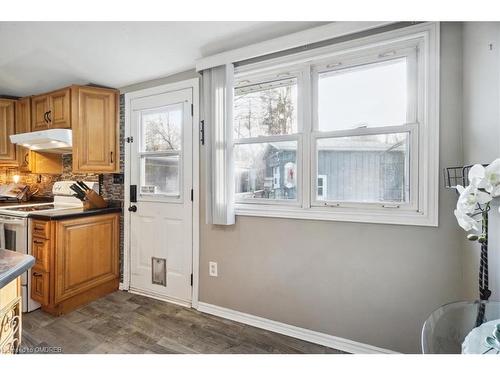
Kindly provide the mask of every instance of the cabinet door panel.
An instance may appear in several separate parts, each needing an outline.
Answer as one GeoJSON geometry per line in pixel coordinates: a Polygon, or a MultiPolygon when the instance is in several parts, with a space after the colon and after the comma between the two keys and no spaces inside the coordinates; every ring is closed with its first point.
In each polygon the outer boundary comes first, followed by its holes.
{"type": "Polygon", "coordinates": [[[49,273],[39,271],[35,269],[32,269],[31,274],[31,298],[36,301],[43,305],[47,305],[49,302],[49,273]]]}
{"type": "Polygon", "coordinates": [[[49,110],[49,95],[40,95],[32,97],[31,103],[32,109],[32,113],[31,117],[32,123],[31,130],[36,131],[45,130],[49,128],[49,123],[47,119],[46,114],[49,110]]]}
{"type": "Polygon", "coordinates": [[[78,113],[73,113],[73,171],[78,172],[116,172],[119,164],[117,132],[117,115],[118,99],[116,91],[89,87],[80,87],[72,94],[78,97],[72,99],[74,103],[77,100],[77,105],[72,108],[78,107],[78,113]]]}
{"type": "Polygon", "coordinates": [[[70,96],[71,92],[69,88],[57,91],[50,94],[50,114],[49,112],[50,126],[52,128],[71,128],[71,105],[70,96]]]}
{"type": "Polygon", "coordinates": [[[66,299],[90,289],[105,282],[113,280],[119,277],[118,264],[118,214],[105,215],[89,217],[71,220],[65,220],[57,223],[57,245],[55,251],[55,297],[53,302],[58,303],[66,299]]]}
{"type": "Polygon", "coordinates": [[[15,121],[14,117],[15,109],[15,101],[6,99],[0,99],[0,166],[17,166],[16,153],[15,145],[10,142],[10,137],[8,136],[15,134],[15,121]]]}
{"type": "MultiPolygon", "coordinates": [[[[16,101],[15,106],[15,114],[16,134],[26,133],[31,131],[31,112],[30,97],[16,101]]],[[[29,160],[30,154],[30,150],[24,147],[16,145],[17,153],[18,164],[21,171],[26,172],[30,170],[29,160]]]]}

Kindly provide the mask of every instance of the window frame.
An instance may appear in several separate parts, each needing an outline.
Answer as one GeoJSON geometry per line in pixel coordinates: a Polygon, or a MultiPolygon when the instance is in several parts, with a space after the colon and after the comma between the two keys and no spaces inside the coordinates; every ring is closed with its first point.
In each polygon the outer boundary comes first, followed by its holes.
{"type": "Polygon", "coordinates": [[[317,132],[312,134],[311,143],[311,191],[315,192],[317,188],[316,179],[318,175],[317,170],[317,157],[318,153],[317,146],[317,140],[328,138],[338,138],[352,136],[375,135],[398,133],[409,133],[409,158],[410,198],[408,202],[366,202],[323,200],[318,200],[315,195],[311,195],[311,207],[344,207],[361,208],[365,207],[374,209],[379,208],[385,209],[390,208],[397,208],[401,210],[414,211],[418,210],[418,195],[411,192],[418,192],[418,158],[412,157],[416,152],[418,155],[418,124],[414,123],[399,126],[395,126],[367,128],[326,132],[317,132]]]}
{"type": "Polygon", "coordinates": [[[183,203],[183,192],[184,188],[183,183],[184,157],[184,127],[181,125],[180,134],[180,141],[181,147],[176,150],[152,151],[145,151],[143,120],[143,115],[146,114],[159,112],[163,109],[167,109],[175,105],[179,105],[182,109],[182,124],[184,123],[186,110],[185,106],[185,102],[180,102],[145,109],[138,109],[134,110],[140,121],[140,127],[138,135],[138,139],[136,156],[139,160],[138,167],[139,165],[139,180],[140,184],[138,194],[140,200],[146,202],[183,203]],[[172,193],[143,193],[141,190],[142,182],[145,182],[145,163],[147,157],[168,157],[171,156],[179,156],[178,171],[178,194],[172,193]]]}
{"type": "MultiPolygon", "coordinates": [[[[420,24],[304,52],[250,64],[238,66],[235,71],[235,77],[239,78],[248,75],[263,75],[270,71],[295,69],[302,72],[302,85],[298,87],[298,108],[302,107],[303,118],[297,120],[303,124],[298,129],[302,143],[300,153],[302,161],[297,160],[297,169],[301,168],[301,173],[297,173],[297,195],[302,197],[300,206],[282,206],[268,202],[255,202],[261,204],[243,204],[236,201],[235,208],[236,215],[270,217],[411,225],[438,226],[439,158],[439,23],[432,22],[420,24]],[[312,129],[317,129],[317,113],[313,110],[316,106],[314,70],[343,59],[342,68],[370,60],[369,56],[377,55],[379,61],[394,59],[403,51],[407,52],[414,48],[416,66],[408,68],[408,72],[414,72],[416,76],[414,83],[416,88],[413,92],[416,108],[407,106],[408,119],[406,124],[376,128],[362,128],[330,132],[319,132],[312,129]],[[363,203],[355,204],[351,202],[325,206],[325,201],[316,200],[317,176],[315,160],[316,156],[316,139],[325,138],[329,135],[339,136],[397,132],[408,131],[410,135],[410,173],[414,173],[410,181],[410,205],[375,203],[363,203]],[[298,195],[301,184],[302,194],[298,195]]],[[[409,94],[408,101],[412,100],[409,94]]]]}
{"type": "Polygon", "coordinates": [[[241,207],[259,205],[284,206],[301,207],[303,203],[302,185],[303,141],[303,129],[305,116],[303,107],[299,104],[303,100],[301,92],[305,86],[303,72],[302,70],[297,70],[295,66],[285,70],[281,69],[274,69],[263,74],[255,73],[235,75],[235,89],[239,86],[247,86],[275,80],[282,80],[295,78],[297,82],[297,133],[282,135],[264,135],[237,139],[233,137],[232,142],[233,152],[236,145],[257,144],[287,141],[293,141],[297,142],[296,162],[297,168],[297,173],[296,177],[297,183],[297,199],[269,199],[265,198],[239,199],[235,192],[235,207],[241,207]]]}

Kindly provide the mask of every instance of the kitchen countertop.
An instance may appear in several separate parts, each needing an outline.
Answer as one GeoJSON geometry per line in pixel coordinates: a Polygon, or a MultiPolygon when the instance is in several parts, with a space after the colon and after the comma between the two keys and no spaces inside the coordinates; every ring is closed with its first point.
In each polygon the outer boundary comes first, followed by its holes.
{"type": "Polygon", "coordinates": [[[27,255],[12,251],[0,249],[0,289],[22,274],[24,272],[33,266],[35,262],[35,258],[31,255],[27,255]]]}
{"type": "Polygon", "coordinates": [[[121,202],[109,202],[109,206],[106,208],[102,208],[86,210],[79,208],[59,210],[43,212],[44,211],[37,212],[33,212],[28,215],[29,218],[44,220],[62,220],[75,218],[88,216],[101,215],[111,213],[115,213],[122,212],[121,202]]]}

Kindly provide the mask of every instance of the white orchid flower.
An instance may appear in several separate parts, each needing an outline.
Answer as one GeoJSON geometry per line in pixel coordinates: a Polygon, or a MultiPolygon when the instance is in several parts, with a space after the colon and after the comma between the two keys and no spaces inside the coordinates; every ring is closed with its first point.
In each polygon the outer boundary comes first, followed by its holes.
{"type": "Polygon", "coordinates": [[[478,164],[474,164],[476,165],[472,166],[470,170],[469,169],[468,177],[470,185],[474,185],[479,187],[480,185],[483,181],[485,177],[485,169],[482,165],[478,164]]]}
{"type": "Polygon", "coordinates": [[[497,159],[490,164],[486,168],[479,164],[474,165],[469,171],[469,175],[468,176],[470,183],[476,186],[481,189],[485,190],[493,195],[493,197],[500,196],[500,159],[497,159]]]}
{"type": "Polygon", "coordinates": [[[472,229],[479,231],[480,229],[480,223],[476,220],[474,219],[466,213],[455,208],[454,213],[457,219],[458,223],[465,231],[469,231],[472,229]]]}
{"type": "Polygon", "coordinates": [[[485,168],[484,181],[483,183],[485,190],[489,192],[494,197],[500,196],[500,159],[496,159],[490,164],[485,168]]]}
{"type": "Polygon", "coordinates": [[[473,229],[479,232],[481,224],[479,220],[474,219],[473,214],[478,212],[478,208],[487,213],[487,206],[485,211],[485,207],[478,207],[489,204],[493,198],[500,196],[500,159],[497,159],[490,164],[486,168],[479,164],[472,166],[469,171],[468,178],[470,184],[466,187],[458,185],[456,188],[460,195],[454,213],[460,226],[466,231],[473,229]]]}
{"type": "MultiPolygon", "coordinates": [[[[473,182],[465,188],[459,185],[458,184],[457,189],[460,194],[460,196],[457,202],[457,209],[464,212],[469,213],[473,213],[476,209],[477,204],[485,204],[491,201],[492,197],[489,193],[479,190],[477,186],[473,182]]],[[[476,179],[475,182],[479,182],[476,179]]]]}

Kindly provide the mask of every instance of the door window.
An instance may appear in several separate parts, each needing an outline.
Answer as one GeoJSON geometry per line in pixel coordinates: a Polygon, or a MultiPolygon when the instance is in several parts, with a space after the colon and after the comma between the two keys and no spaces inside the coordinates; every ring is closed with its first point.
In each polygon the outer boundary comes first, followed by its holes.
{"type": "Polygon", "coordinates": [[[140,194],[143,196],[157,196],[180,197],[181,188],[182,154],[182,142],[183,136],[182,127],[184,112],[183,103],[179,103],[163,107],[146,110],[141,112],[140,117],[140,149],[138,153],[140,169],[140,194]]]}

